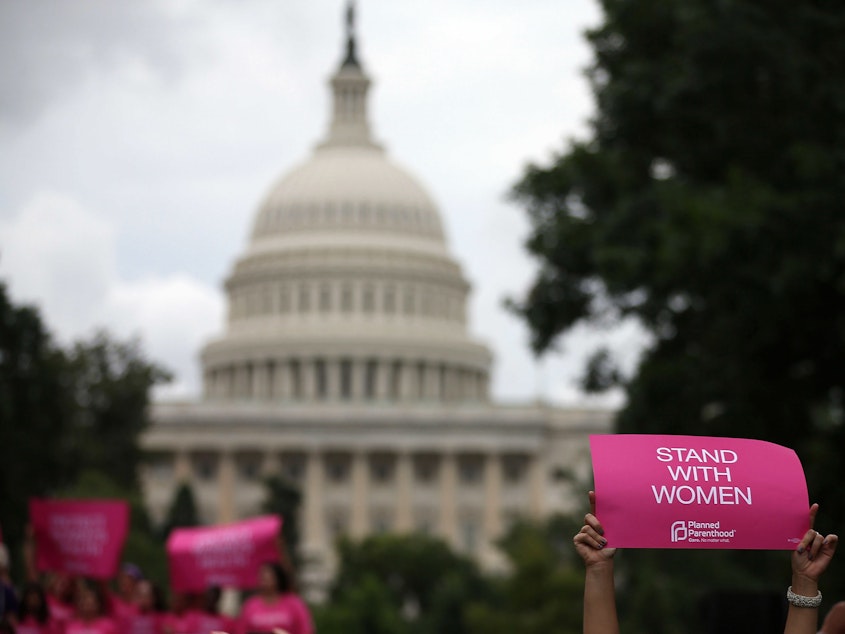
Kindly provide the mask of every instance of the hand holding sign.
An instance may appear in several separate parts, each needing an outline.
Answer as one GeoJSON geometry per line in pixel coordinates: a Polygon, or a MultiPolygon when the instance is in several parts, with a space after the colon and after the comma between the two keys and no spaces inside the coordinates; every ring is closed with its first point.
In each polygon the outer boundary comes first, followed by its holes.
{"type": "Polygon", "coordinates": [[[588,567],[593,565],[605,563],[613,557],[616,552],[616,548],[605,548],[607,541],[603,536],[604,530],[600,522],[595,515],[596,503],[595,491],[589,491],[591,510],[585,517],[585,524],[573,539],[576,551],[588,567]]]}

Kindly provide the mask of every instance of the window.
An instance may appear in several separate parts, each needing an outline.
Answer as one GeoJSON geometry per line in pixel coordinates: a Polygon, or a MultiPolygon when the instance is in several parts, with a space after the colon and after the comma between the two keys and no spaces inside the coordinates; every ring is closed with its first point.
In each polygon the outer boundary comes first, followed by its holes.
{"type": "Polygon", "coordinates": [[[377,389],[378,363],[376,360],[369,360],[366,365],[365,376],[365,397],[369,399],[375,398],[377,389]]]}
{"type": "Polygon", "coordinates": [[[503,461],[504,481],[509,484],[519,484],[523,479],[525,474],[527,462],[526,458],[519,456],[507,456],[503,461]]]}
{"type": "Polygon", "coordinates": [[[346,313],[352,312],[354,308],[354,293],[352,285],[349,283],[344,283],[341,289],[341,310],[346,313]]]}
{"type": "Polygon", "coordinates": [[[329,284],[322,284],[320,288],[319,297],[319,310],[322,312],[327,312],[331,311],[332,298],[331,287],[329,284]]]}
{"type": "Polygon", "coordinates": [[[387,484],[393,479],[393,462],[387,458],[374,458],[371,463],[371,472],[374,482],[381,484],[387,484]]]}
{"type": "Polygon", "coordinates": [[[391,366],[390,371],[389,394],[390,398],[394,400],[398,400],[400,395],[400,391],[402,367],[402,361],[395,361],[391,366]]]}
{"type": "Polygon", "coordinates": [[[209,455],[204,455],[200,456],[197,456],[194,461],[194,470],[199,480],[206,482],[208,482],[216,478],[217,472],[217,460],[215,456],[209,455]]]}
{"type": "Polygon", "coordinates": [[[407,315],[411,315],[415,313],[415,307],[416,300],[414,291],[413,287],[408,287],[404,289],[403,298],[403,312],[407,315]]]}
{"type": "Polygon", "coordinates": [[[326,470],[329,481],[336,484],[340,484],[348,481],[350,468],[349,459],[343,456],[333,456],[328,458],[326,464],[326,470]]]}
{"type": "Polygon", "coordinates": [[[240,479],[247,481],[254,481],[258,479],[260,475],[260,458],[257,456],[246,456],[237,461],[238,471],[240,479]]]}
{"type": "Polygon", "coordinates": [[[315,363],[315,376],[317,397],[325,399],[328,394],[328,386],[326,362],[319,358],[315,363]]]}
{"type": "Polygon", "coordinates": [[[299,301],[298,306],[300,314],[301,313],[309,312],[311,309],[311,304],[310,287],[306,284],[301,284],[299,291],[299,301]]]}
{"type": "Polygon", "coordinates": [[[289,288],[286,286],[282,286],[279,290],[278,300],[279,312],[283,314],[289,313],[291,309],[291,301],[289,288]]]}
{"type": "Polygon", "coordinates": [[[480,482],[481,478],[481,459],[474,457],[465,457],[460,460],[459,465],[459,473],[461,482],[465,484],[476,484],[480,482]]]}
{"type": "Polygon", "coordinates": [[[392,286],[387,286],[384,291],[383,305],[383,312],[386,314],[394,314],[396,310],[396,289],[392,286]]]}
{"type": "Polygon", "coordinates": [[[148,466],[148,473],[153,479],[166,481],[172,479],[174,468],[173,456],[166,454],[157,454],[149,459],[148,466]]]}
{"type": "Polygon", "coordinates": [[[372,285],[366,285],[363,290],[362,301],[362,309],[364,313],[370,314],[374,312],[375,308],[375,291],[372,285]]]}
{"type": "Polygon", "coordinates": [[[303,396],[303,386],[301,364],[298,360],[295,360],[290,362],[290,371],[292,390],[293,394],[292,395],[294,399],[301,399],[303,396]]]}
{"type": "Polygon", "coordinates": [[[293,483],[300,483],[303,479],[305,467],[305,459],[303,455],[297,454],[287,454],[282,456],[281,463],[281,473],[283,477],[293,483]]]}
{"type": "Polygon", "coordinates": [[[349,399],[352,395],[352,377],[353,371],[352,362],[347,359],[341,361],[340,368],[340,384],[341,397],[344,399],[349,399]]]}
{"type": "Polygon", "coordinates": [[[436,480],[437,472],[437,459],[433,456],[420,456],[414,461],[415,478],[417,482],[424,484],[431,484],[436,480]]]}

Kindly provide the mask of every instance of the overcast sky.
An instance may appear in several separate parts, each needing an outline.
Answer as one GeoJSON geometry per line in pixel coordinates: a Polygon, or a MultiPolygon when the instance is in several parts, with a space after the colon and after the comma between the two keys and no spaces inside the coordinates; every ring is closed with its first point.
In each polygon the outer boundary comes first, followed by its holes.
{"type": "MultiPolygon", "coordinates": [[[[140,335],[147,353],[177,374],[174,383],[159,392],[159,399],[199,394],[198,350],[204,341],[221,330],[225,303],[221,283],[245,245],[258,203],[275,178],[306,158],[326,127],[329,109],[328,78],[342,59],[344,0],[149,0],[117,3],[112,0],[0,0],[0,274],[17,302],[36,303],[59,341],[68,342],[104,326],[121,337],[140,335]]],[[[535,268],[521,246],[528,229],[524,212],[505,197],[528,161],[545,163],[573,137],[584,137],[593,104],[583,72],[591,57],[582,33],[601,19],[596,0],[431,0],[416,2],[358,1],[359,56],[375,83],[369,97],[373,131],[391,155],[418,177],[440,207],[452,251],[473,284],[470,309],[471,331],[491,346],[496,357],[492,390],[499,400],[522,401],[541,397],[560,404],[619,403],[618,394],[591,401],[574,385],[586,356],[597,344],[610,342],[631,365],[643,336],[632,325],[607,333],[578,328],[539,364],[529,354],[527,329],[501,306],[504,298],[523,294],[535,268]]]]}

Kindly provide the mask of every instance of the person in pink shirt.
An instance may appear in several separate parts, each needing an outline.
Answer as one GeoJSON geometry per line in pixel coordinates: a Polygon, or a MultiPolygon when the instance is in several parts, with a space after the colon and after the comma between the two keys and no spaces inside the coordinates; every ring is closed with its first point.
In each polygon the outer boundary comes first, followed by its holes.
{"type": "Polygon", "coordinates": [[[143,578],[143,573],[139,567],[131,563],[124,563],[119,570],[116,580],[117,593],[110,593],[110,601],[112,616],[120,623],[137,611],[137,607],[135,603],[136,588],[143,578]]]}
{"type": "Polygon", "coordinates": [[[239,623],[239,634],[271,634],[278,628],[290,634],[313,634],[314,630],[312,619],[307,606],[294,590],[291,576],[277,562],[268,562],[261,566],[258,577],[259,585],[258,593],[247,600],[242,607],[239,623]]]}
{"type": "Polygon", "coordinates": [[[145,579],[138,582],[135,586],[135,599],[132,604],[136,607],[132,613],[125,614],[120,621],[120,630],[122,634],[163,634],[163,627],[164,607],[160,590],[150,581],[145,579]]]}
{"type": "Polygon", "coordinates": [[[232,633],[236,632],[237,624],[236,620],[231,617],[220,613],[219,606],[222,592],[220,586],[211,586],[203,596],[203,610],[198,616],[198,634],[209,634],[213,632],[221,632],[232,633]]]}
{"type": "Polygon", "coordinates": [[[16,628],[17,634],[62,634],[59,626],[50,616],[45,593],[40,584],[34,583],[29,583],[24,587],[21,597],[18,613],[18,624],[16,628]]]}
{"type": "Polygon", "coordinates": [[[76,616],[68,622],[64,629],[64,634],[118,634],[118,629],[114,620],[106,614],[106,603],[107,599],[103,591],[102,586],[89,580],[81,580],[77,587],[77,607],[76,616]]]}
{"type": "Polygon", "coordinates": [[[163,634],[197,634],[199,625],[198,620],[200,615],[196,607],[197,597],[194,595],[178,592],[172,593],[171,611],[166,613],[162,619],[162,628],[163,634]]]}

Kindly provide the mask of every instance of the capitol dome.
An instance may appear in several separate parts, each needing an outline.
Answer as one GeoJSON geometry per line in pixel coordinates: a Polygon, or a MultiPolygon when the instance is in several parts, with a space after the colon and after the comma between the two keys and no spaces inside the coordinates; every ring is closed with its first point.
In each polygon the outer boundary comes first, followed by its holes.
{"type": "Polygon", "coordinates": [[[469,285],[449,251],[438,211],[429,194],[409,172],[392,161],[371,135],[365,103],[370,83],[356,56],[354,37],[350,30],[345,59],[331,80],[333,107],[328,134],[306,161],[277,179],[259,207],[248,246],[226,281],[229,311],[226,332],[203,349],[205,397],[212,400],[417,402],[479,401],[488,399],[490,352],[467,333],[466,309],[469,285]]]}

